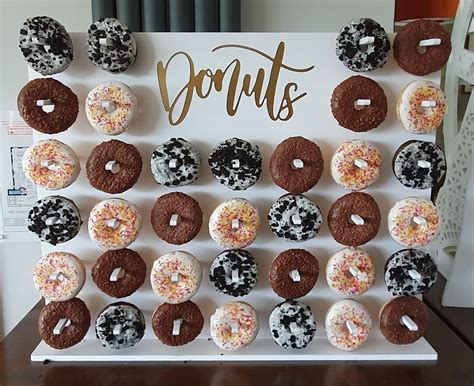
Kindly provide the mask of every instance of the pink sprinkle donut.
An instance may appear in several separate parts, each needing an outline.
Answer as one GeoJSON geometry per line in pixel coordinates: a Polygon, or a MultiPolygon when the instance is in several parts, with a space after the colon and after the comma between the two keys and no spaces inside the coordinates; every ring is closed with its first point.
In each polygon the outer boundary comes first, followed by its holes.
{"type": "Polygon", "coordinates": [[[136,206],[128,201],[121,199],[108,199],[100,202],[94,206],[90,213],[88,224],[89,237],[101,248],[107,250],[115,250],[125,248],[135,241],[141,228],[141,216],[136,206]]]}

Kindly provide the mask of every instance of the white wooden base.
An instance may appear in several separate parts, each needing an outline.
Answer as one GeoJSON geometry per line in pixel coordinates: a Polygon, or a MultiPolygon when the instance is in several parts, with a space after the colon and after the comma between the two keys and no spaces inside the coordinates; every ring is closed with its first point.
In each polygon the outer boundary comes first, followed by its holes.
{"type": "Polygon", "coordinates": [[[437,359],[437,353],[424,338],[414,344],[403,346],[392,345],[382,338],[369,339],[359,350],[347,352],[332,347],[326,339],[316,338],[307,348],[300,350],[291,350],[278,347],[272,339],[258,339],[247,348],[236,352],[226,352],[218,348],[213,342],[206,339],[198,339],[188,345],[176,348],[165,346],[155,339],[144,339],[136,346],[128,349],[116,350],[103,348],[97,339],[88,339],[73,347],[63,350],[56,350],[41,342],[31,355],[31,361],[42,361],[46,360],[57,361],[152,361],[170,362],[195,361],[334,361],[429,361],[437,359]]]}

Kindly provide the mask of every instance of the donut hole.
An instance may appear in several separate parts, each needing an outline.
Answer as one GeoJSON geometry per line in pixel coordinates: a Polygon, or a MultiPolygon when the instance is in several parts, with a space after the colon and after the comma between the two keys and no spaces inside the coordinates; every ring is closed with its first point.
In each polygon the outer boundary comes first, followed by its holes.
{"type": "Polygon", "coordinates": [[[43,105],[45,106],[41,106],[42,110],[46,113],[52,113],[50,112],[54,111],[55,106],[53,105],[43,105]]]}
{"type": "Polygon", "coordinates": [[[369,107],[365,105],[361,105],[357,104],[357,100],[358,99],[354,100],[354,106],[355,110],[359,111],[365,109],[363,108],[369,107]]]}
{"type": "Polygon", "coordinates": [[[424,55],[427,51],[427,47],[425,46],[421,46],[417,45],[416,50],[419,53],[417,54],[424,55]]]}

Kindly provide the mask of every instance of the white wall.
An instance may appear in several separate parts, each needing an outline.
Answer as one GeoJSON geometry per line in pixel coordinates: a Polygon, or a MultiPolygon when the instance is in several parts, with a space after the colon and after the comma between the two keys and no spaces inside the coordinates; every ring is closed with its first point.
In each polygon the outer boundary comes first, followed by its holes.
{"type": "MultiPolygon", "coordinates": [[[[242,0],[242,31],[263,32],[287,31],[292,32],[310,31],[317,32],[337,32],[346,21],[359,17],[370,17],[378,21],[389,31],[393,30],[394,0],[242,0]]],[[[86,30],[91,21],[90,0],[0,0],[0,110],[16,110],[16,96],[19,90],[27,81],[26,65],[18,48],[18,31],[25,18],[41,15],[48,15],[60,21],[69,32],[80,32],[86,30]]],[[[0,242],[0,340],[6,335],[37,301],[39,297],[32,284],[31,275],[31,268],[40,255],[39,243],[12,244],[0,242]]]]}

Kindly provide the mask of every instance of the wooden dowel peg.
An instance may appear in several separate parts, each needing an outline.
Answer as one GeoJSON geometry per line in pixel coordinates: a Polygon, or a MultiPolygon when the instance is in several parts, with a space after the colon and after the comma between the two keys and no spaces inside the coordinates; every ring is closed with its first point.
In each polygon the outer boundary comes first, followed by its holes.
{"type": "Polygon", "coordinates": [[[424,160],[418,160],[417,163],[418,166],[422,168],[430,168],[431,166],[431,162],[424,160]]]}
{"type": "Polygon", "coordinates": [[[120,170],[120,166],[118,162],[114,160],[110,160],[112,161],[108,161],[105,166],[105,169],[112,172],[114,174],[118,173],[120,170]]]}
{"type": "Polygon", "coordinates": [[[34,44],[41,45],[45,45],[46,43],[45,39],[43,38],[39,38],[35,36],[33,36],[32,39],[32,43],[34,44]]]}
{"type": "Polygon", "coordinates": [[[361,168],[367,168],[368,166],[368,165],[367,161],[366,161],[362,159],[355,159],[354,164],[356,167],[361,168]]]}
{"type": "Polygon", "coordinates": [[[232,272],[232,283],[238,283],[240,279],[239,276],[239,274],[238,269],[233,269],[232,272]]]}
{"type": "Polygon", "coordinates": [[[173,272],[170,277],[171,282],[178,282],[179,278],[179,273],[177,272],[173,272]]]}
{"type": "Polygon", "coordinates": [[[52,100],[50,99],[41,99],[36,101],[36,106],[40,107],[47,106],[53,106],[54,104],[52,100]]]}
{"type": "Polygon", "coordinates": [[[298,270],[294,270],[290,271],[289,275],[294,282],[299,282],[301,281],[301,277],[298,270]]]}
{"type": "Polygon", "coordinates": [[[109,38],[99,38],[99,44],[102,45],[109,46],[113,46],[113,40],[109,38]]]}
{"type": "Polygon", "coordinates": [[[170,218],[169,225],[172,227],[176,227],[178,224],[179,218],[180,218],[178,214],[172,214],[170,218]]]}
{"type": "Polygon", "coordinates": [[[118,219],[114,218],[113,218],[106,220],[106,225],[109,227],[114,229],[118,227],[119,226],[119,222],[118,219]]]}
{"type": "Polygon", "coordinates": [[[291,216],[291,222],[295,225],[300,225],[302,224],[302,220],[300,216],[296,214],[295,214],[291,216]]]}
{"type": "Polygon", "coordinates": [[[408,271],[408,275],[413,279],[415,280],[419,280],[421,277],[421,275],[417,270],[413,269],[408,271]]]}
{"type": "Polygon", "coordinates": [[[61,318],[55,326],[53,330],[53,334],[56,335],[60,335],[65,327],[70,324],[70,320],[67,318],[61,318]]]}
{"type": "Polygon", "coordinates": [[[236,334],[237,333],[239,329],[239,325],[235,322],[232,322],[231,325],[231,332],[232,334],[236,334]]]}
{"type": "Polygon", "coordinates": [[[421,216],[414,216],[413,218],[413,222],[417,225],[423,225],[427,223],[425,222],[427,222],[425,218],[421,216]]]}
{"type": "Polygon", "coordinates": [[[352,276],[355,276],[353,277],[358,278],[362,273],[358,268],[354,266],[350,266],[348,269],[352,276]]]}
{"type": "Polygon", "coordinates": [[[304,167],[304,162],[300,159],[293,159],[292,162],[292,167],[296,169],[300,169],[304,167]]]}
{"type": "Polygon", "coordinates": [[[345,325],[347,329],[348,330],[350,335],[357,335],[357,328],[353,322],[348,320],[345,323],[345,325]]]}
{"type": "Polygon", "coordinates": [[[433,38],[429,39],[420,40],[417,46],[423,47],[439,45],[441,44],[441,39],[439,38],[433,38]]]}
{"type": "Polygon", "coordinates": [[[173,320],[173,324],[172,335],[174,336],[178,336],[180,333],[180,328],[183,321],[182,317],[177,319],[173,320]]]}
{"type": "Polygon", "coordinates": [[[296,322],[291,322],[289,325],[290,332],[293,334],[295,334],[299,332],[300,332],[300,328],[298,326],[296,322]]]}
{"type": "Polygon", "coordinates": [[[411,331],[418,331],[418,327],[416,323],[407,315],[403,315],[400,319],[400,323],[403,325],[404,325],[411,331]]]}
{"type": "Polygon", "coordinates": [[[178,165],[178,160],[175,158],[174,158],[169,161],[168,165],[170,169],[176,169],[178,165]]]}
{"type": "Polygon", "coordinates": [[[55,170],[57,165],[55,161],[53,160],[42,160],[40,163],[41,167],[44,167],[49,169],[50,170],[55,170]]]}
{"type": "Polygon", "coordinates": [[[114,111],[115,109],[116,111],[116,105],[114,101],[112,101],[106,100],[101,102],[101,106],[109,113],[114,111]]]}
{"type": "Polygon", "coordinates": [[[364,220],[360,215],[356,214],[352,214],[350,217],[351,222],[355,224],[356,225],[364,225],[365,221],[364,220]]]}
{"type": "Polygon", "coordinates": [[[373,36],[366,36],[366,37],[359,39],[359,45],[366,45],[374,43],[375,39],[375,37],[373,36]]]}
{"type": "Polygon", "coordinates": [[[122,327],[124,327],[120,324],[118,324],[114,326],[113,331],[113,335],[118,336],[116,335],[120,335],[122,331],[122,327]]]}
{"type": "Polygon", "coordinates": [[[240,225],[239,219],[232,219],[231,224],[231,228],[234,230],[239,229],[240,225]]]}
{"type": "Polygon", "coordinates": [[[65,278],[64,274],[60,271],[57,271],[53,273],[49,276],[50,281],[51,280],[56,280],[63,281],[65,278]]]}
{"type": "Polygon", "coordinates": [[[109,278],[110,281],[113,282],[117,282],[120,278],[124,276],[125,272],[123,268],[119,267],[116,267],[112,272],[109,278]]]}
{"type": "Polygon", "coordinates": [[[45,223],[47,226],[51,226],[57,224],[61,224],[62,222],[62,220],[58,217],[60,216],[51,216],[46,219],[45,223]]]}
{"type": "Polygon", "coordinates": [[[231,161],[231,165],[233,169],[237,169],[240,168],[240,160],[238,159],[234,159],[231,161]]]}
{"type": "Polygon", "coordinates": [[[430,100],[423,100],[422,102],[421,100],[420,106],[424,108],[429,108],[436,107],[437,103],[436,101],[430,100]]]}
{"type": "Polygon", "coordinates": [[[355,102],[356,105],[359,106],[370,106],[371,104],[371,100],[369,99],[357,99],[355,102]]]}

